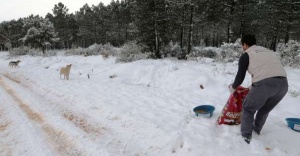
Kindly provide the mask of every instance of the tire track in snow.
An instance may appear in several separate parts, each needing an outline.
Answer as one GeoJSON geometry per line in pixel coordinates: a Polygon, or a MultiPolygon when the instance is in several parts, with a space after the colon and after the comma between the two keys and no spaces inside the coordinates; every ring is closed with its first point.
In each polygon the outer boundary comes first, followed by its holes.
{"type": "MultiPolygon", "coordinates": [[[[7,121],[7,119],[5,115],[4,108],[0,108],[0,134],[2,133],[10,126],[11,122],[12,121],[7,121]]],[[[12,155],[12,151],[7,144],[6,144],[1,141],[0,144],[0,154],[2,153],[3,155],[3,153],[8,156],[11,156],[12,155]]]]}
{"type": "MultiPolygon", "coordinates": [[[[0,84],[4,89],[11,97],[17,104],[30,120],[42,127],[41,128],[47,135],[49,142],[59,154],[64,155],[83,155],[80,151],[76,149],[75,145],[66,134],[61,131],[57,130],[46,122],[41,114],[33,110],[26,104],[25,104],[15,91],[3,81],[3,80],[0,76],[0,84]]],[[[14,82],[20,82],[15,80],[14,82]]]]}
{"type": "MultiPolygon", "coordinates": [[[[109,117],[104,118],[105,121],[110,120],[113,124],[106,124],[105,135],[104,135],[102,130],[95,124],[101,123],[102,127],[103,127],[102,119],[97,119],[97,123],[86,120],[86,116],[94,118],[93,114],[85,114],[85,112],[77,112],[76,114],[72,111],[72,107],[64,107],[56,102],[52,103],[48,101],[48,98],[51,102],[50,96],[54,96],[54,99],[60,98],[60,99],[65,97],[54,91],[53,88],[46,88],[32,80],[27,78],[21,74],[13,75],[6,74],[9,79],[27,88],[36,92],[43,92],[47,93],[47,97],[48,104],[60,106],[60,110],[63,110],[62,115],[77,127],[81,129],[88,134],[87,137],[94,137],[95,142],[106,145],[107,149],[112,153],[117,154],[144,154],[148,152],[153,153],[163,150],[162,147],[168,146],[166,142],[162,143],[160,146],[154,145],[152,140],[154,139],[160,142],[165,133],[169,131],[168,126],[163,126],[164,123],[168,123],[168,117],[159,119],[153,116],[160,115],[177,115],[172,113],[173,111],[182,107],[176,107],[169,109],[159,109],[157,113],[153,114],[142,115],[140,121],[134,121],[130,118],[126,118],[131,114],[125,114],[125,119],[123,116],[119,116],[117,112],[113,111],[109,117]],[[140,146],[136,144],[141,138],[144,139],[147,146],[140,146]],[[153,130],[158,133],[160,137],[154,135],[153,130]],[[125,130],[120,134],[120,129],[125,130]],[[150,122],[154,119],[155,123],[150,122]]],[[[127,102],[130,103],[134,103],[140,109],[146,105],[150,107],[146,108],[155,110],[158,108],[166,108],[161,105],[176,103],[181,103],[182,99],[179,98],[178,94],[161,92],[160,88],[156,89],[151,87],[150,90],[142,86],[136,85],[121,84],[127,87],[121,87],[113,83],[110,85],[104,85],[102,89],[105,90],[119,90],[119,92],[112,92],[110,96],[103,92],[98,92],[97,97],[101,98],[105,101],[109,101],[110,104],[115,105],[119,105],[120,101],[128,101],[123,104],[121,109],[126,109],[127,102]],[[150,97],[146,97],[138,91],[135,91],[137,86],[139,91],[141,89],[148,92],[150,97]],[[111,101],[111,95],[115,97],[113,101],[111,101]],[[175,99],[170,97],[177,97],[175,99]],[[139,98],[135,97],[139,96],[139,98]]],[[[178,124],[186,125],[184,123],[189,122],[190,118],[187,117],[191,114],[184,111],[179,115],[183,115],[181,122],[171,123],[173,128],[178,124]]],[[[168,142],[174,145],[168,148],[177,149],[177,143],[182,149],[184,143],[183,139],[172,139],[168,142]]],[[[63,101],[69,103],[75,102],[65,98],[63,101]]],[[[138,115],[142,112],[132,112],[134,117],[138,115]]],[[[171,135],[178,137],[177,132],[171,135]]],[[[190,98],[186,100],[191,102],[190,98]]],[[[189,104],[183,104],[187,106],[189,104]]]]}
{"type": "Polygon", "coordinates": [[[14,75],[6,74],[7,78],[11,79],[16,82],[20,82],[19,84],[35,92],[39,92],[39,94],[47,93],[47,97],[45,97],[48,102],[43,105],[49,104],[59,106],[59,110],[62,111],[62,115],[77,127],[83,130],[88,135],[84,135],[85,138],[88,138],[96,144],[103,146],[105,146],[106,150],[109,151],[110,155],[140,155],[146,153],[145,150],[157,151],[161,149],[154,144],[149,145],[146,149],[136,143],[142,138],[151,138],[147,135],[149,130],[144,126],[149,127],[147,124],[139,122],[138,124],[132,119],[125,118],[117,119],[119,116],[113,113],[100,119],[97,111],[96,114],[91,114],[91,112],[75,111],[77,112],[72,111],[73,107],[69,107],[69,103],[75,103],[71,99],[67,99],[62,95],[54,91],[50,88],[46,88],[43,86],[31,80],[25,76],[19,73],[14,75]],[[52,103],[51,97],[55,99],[64,99],[59,103],[64,103],[64,105],[59,104],[57,101],[52,103]],[[142,129],[139,127],[142,123],[144,125],[142,129]],[[120,129],[126,130],[121,132],[120,133],[120,129]],[[79,124],[84,123],[83,126],[79,124]],[[144,134],[146,130],[147,134],[144,134]],[[101,125],[100,127],[97,125],[101,125]]]}
{"type": "MultiPolygon", "coordinates": [[[[50,108],[51,111],[57,111],[59,116],[66,119],[62,122],[67,122],[71,124],[76,130],[73,131],[69,131],[69,135],[71,135],[75,138],[85,138],[80,142],[86,142],[80,146],[85,146],[92,142],[93,146],[88,148],[95,148],[95,151],[84,151],[88,155],[99,154],[106,155],[106,149],[99,149],[102,144],[96,141],[103,140],[103,134],[110,131],[110,129],[97,122],[97,123],[87,118],[91,115],[80,112],[75,112],[69,107],[65,107],[74,102],[69,99],[66,99],[64,96],[52,91],[52,90],[44,87],[33,81],[22,74],[18,73],[19,74],[12,75],[9,73],[5,73],[4,76],[8,79],[14,82],[18,83],[18,85],[23,87],[34,92],[34,96],[37,96],[37,98],[42,97],[44,101],[48,101],[45,103],[43,103],[44,108],[50,108]],[[73,134],[74,131],[79,131],[84,133],[77,134],[73,134]],[[55,99],[60,99],[59,101],[55,101],[55,99]],[[63,105],[60,104],[63,103],[63,105]]],[[[117,152],[120,146],[118,146],[112,150],[117,152]]],[[[68,131],[68,129],[65,130],[68,131]]],[[[120,141],[115,141],[118,142],[120,141]]]]}
{"type": "Polygon", "coordinates": [[[6,130],[10,123],[9,122],[5,120],[7,118],[3,115],[6,115],[4,113],[4,109],[2,108],[0,108],[0,119],[4,119],[4,121],[6,122],[0,122],[0,132],[2,132],[6,130]]]}
{"type": "MultiPolygon", "coordinates": [[[[64,107],[59,109],[62,113],[61,115],[71,123],[75,126],[83,131],[88,135],[83,136],[86,137],[93,141],[94,141],[95,144],[100,144],[106,146],[107,150],[110,151],[110,155],[120,155],[120,154],[125,152],[125,149],[128,149],[126,141],[122,141],[122,139],[120,139],[115,135],[119,135],[119,128],[115,129],[111,127],[105,128],[102,123],[99,125],[103,125],[100,127],[96,125],[94,125],[98,123],[93,123],[87,120],[84,116],[89,116],[90,118],[90,114],[87,114],[80,112],[76,114],[69,108],[68,107],[64,107]],[[102,135],[105,133],[106,131],[106,135],[102,135]]],[[[59,94],[52,91],[52,90],[39,85],[36,82],[29,79],[25,76],[21,74],[19,75],[20,76],[16,75],[13,76],[6,72],[5,77],[8,79],[19,84],[20,85],[30,90],[34,90],[36,93],[38,87],[39,92],[43,92],[47,93],[47,96],[53,95],[55,97],[60,99],[64,97],[59,94]],[[27,81],[24,84],[23,81],[27,81]]],[[[50,97],[46,97],[50,102],[47,102],[53,104],[60,106],[57,102],[51,102],[52,101],[50,97]]],[[[68,103],[72,103],[72,101],[67,100],[69,99],[64,99],[63,101],[68,103]]],[[[113,123],[119,125],[119,127],[125,126],[122,124],[124,123],[113,123]]],[[[113,121],[116,119],[110,119],[109,120],[113,121]]],[[[133,154],[136,155],[140,155],[138,154],[133,154]]]]}
{"type": "MultiPolygon", "coordinates": [[[[85,118],[80,116],[80,115],[72,113],[72,111],[67,109],[68,108],[64,108],[61,115],[70,122],[77,127],[88,134],[94,134],[92,135],[97,136],[101,135],[106,128],[102,127],[96,127],[89,123],[85,118]]],[[[35,82],[31,80],[26,78],[26,80],[30,83],[24,84],[20,82],[22,82],[19,77],[12,76],[9,74],[4,74],[4,76],[10,80],[15,82],[22,86],[23,86],[28,89],[33,90],[34,86],[35,86],[47,93],[50,93],[58,98],[62,98],[62,96],[52,92],[49,89],[41,87],[35,82]],[[30,85],[31,84],[33,85],[30,85]]],[[[46,100],[51,101],[50,97],[46,100]]],[[[26,77],[24,76],[22,75],[22,77],[26,77]]],[[[72,102],[67,101],[70,103],[72,102]]]]}

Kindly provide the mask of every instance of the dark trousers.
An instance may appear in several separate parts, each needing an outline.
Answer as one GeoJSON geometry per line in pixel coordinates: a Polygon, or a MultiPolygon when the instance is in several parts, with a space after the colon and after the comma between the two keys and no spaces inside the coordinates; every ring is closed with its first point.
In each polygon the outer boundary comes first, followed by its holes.
{"type": "Polygon", "coordinates": [[[287,78],[283,77],[276,77],[272,78],[269,78],[253,83],[251,89],[247,95],[243,103],[242,117],[241,122],[241,132],[242,136],[247,137],[251,137],[252,135],[252,130],[259,132],[261,131],[264,125],[269,113],[283,98],[286,94],[288,90],[288,83],[287,78]],[[255,119],[254,117],[255,114],[255,119]]]}

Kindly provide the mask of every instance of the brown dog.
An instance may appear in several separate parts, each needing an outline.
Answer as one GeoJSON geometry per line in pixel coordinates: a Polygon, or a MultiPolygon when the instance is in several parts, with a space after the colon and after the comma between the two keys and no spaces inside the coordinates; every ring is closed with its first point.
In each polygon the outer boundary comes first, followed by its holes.
{"type": "Polygon", "coordinates": [[[64,79],[70,80],[69,79],[69,75],[72,64],[68,64],[70,65],[66,65],[66,67],[62,67],[60,70],[60,79],[62,74],[64,75],[64,79]]]}
{"type": "Polygon", "coordinates": [[[17,67],[18,65],[21,61],[19,60],[15,61],[13,61],[9,62],[9,65],[7,66],[12,67],[17,67]]]}

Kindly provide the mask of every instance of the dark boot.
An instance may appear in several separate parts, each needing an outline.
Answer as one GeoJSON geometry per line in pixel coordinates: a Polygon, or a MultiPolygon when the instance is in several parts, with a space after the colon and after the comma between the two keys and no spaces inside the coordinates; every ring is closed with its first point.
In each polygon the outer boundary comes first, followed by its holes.
{"type": "Polygon", "coordinates": [[[253,131],[258,135],[260,135],[260,131],[258,131],[256,127],[255,128],[255,124],[253,127],[253,131]]]}
{"type": "Polygon", "coordinates": [[[251,136],[249,137],[242,136],[245,142],[249,144],[250,144],[252,137],[251,136]]]}

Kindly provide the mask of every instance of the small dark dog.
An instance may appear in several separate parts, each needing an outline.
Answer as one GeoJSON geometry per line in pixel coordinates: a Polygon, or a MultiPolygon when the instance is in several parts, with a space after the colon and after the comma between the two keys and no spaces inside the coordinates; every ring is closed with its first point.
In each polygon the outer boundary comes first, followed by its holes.
{"type": "Polygon", "coordinates": [[[18,65],[21,61],[19,60],[15,61],[13,61],[9,62],[9,67],[17,67],[18,65]]]}

